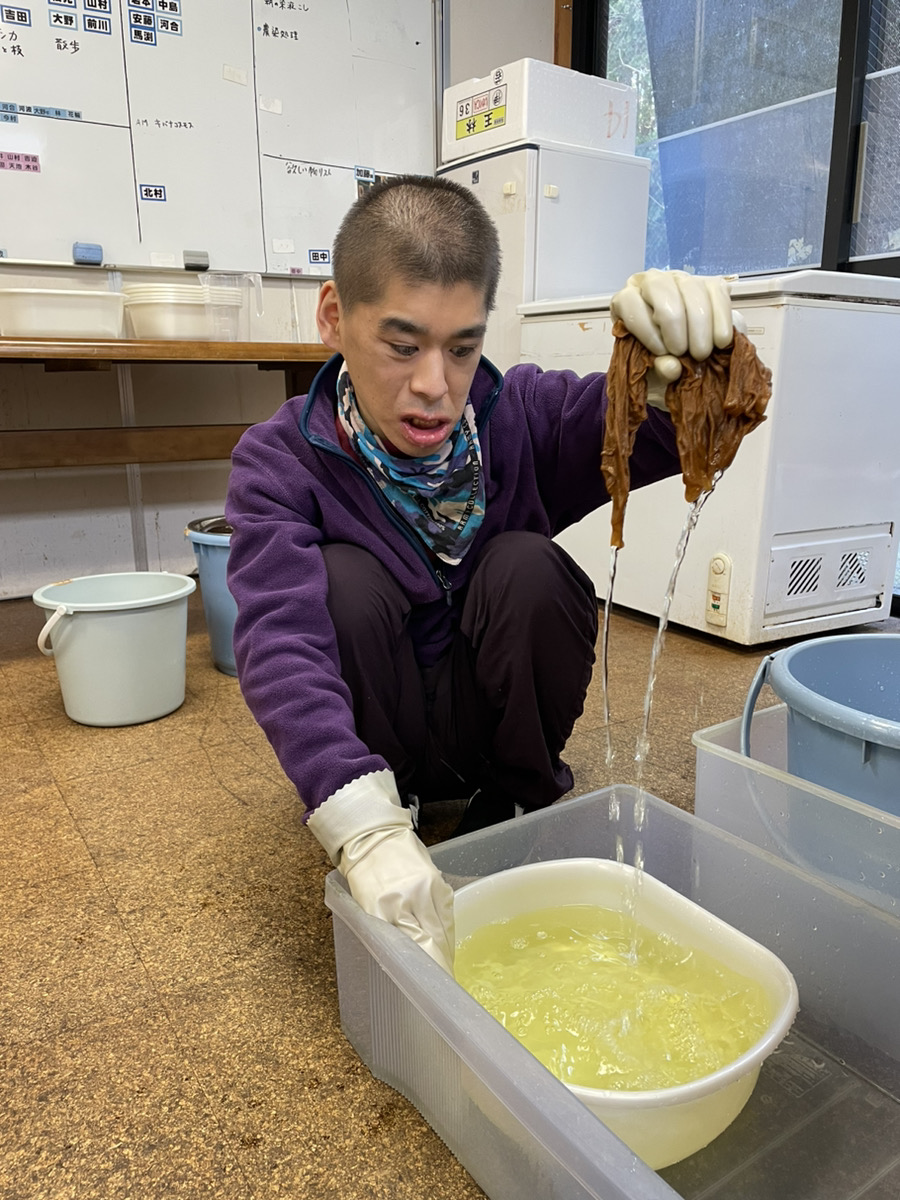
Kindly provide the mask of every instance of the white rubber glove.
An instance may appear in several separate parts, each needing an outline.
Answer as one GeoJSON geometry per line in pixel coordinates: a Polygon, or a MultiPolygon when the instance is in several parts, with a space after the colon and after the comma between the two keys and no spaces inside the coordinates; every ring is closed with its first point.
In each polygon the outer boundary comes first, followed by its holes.
{"type": "Polygon", "coordinates": [[[410,813],[402,807],[392,772],[384,770],[358,778],[337,791],[312,814],[307,824],[347,880],[353,897],[365,911],[402,929],[451,974],[455,942],[452,892],[412,829],[410,813]]]}
{"type": "Polygon", "coordinates": [[[697,276],[681,271],[663,271],[652,269],[630,276],[625,287],[612,297],[610,315],[621,320],[629,331],[655,356],[654,369],[648,377],[648,404],[664,409],[666,386],[680,377],[682,368],[678,357],[687,353],[700,362],[709,356],[714,347],[725,348],[732,343],[734,318],[727,280],[720,276],[697,276]]]}

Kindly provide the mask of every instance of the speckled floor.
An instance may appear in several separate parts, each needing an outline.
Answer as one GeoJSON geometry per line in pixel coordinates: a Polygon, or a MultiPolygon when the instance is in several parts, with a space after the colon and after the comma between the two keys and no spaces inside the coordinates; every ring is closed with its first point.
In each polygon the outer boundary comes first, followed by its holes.
{"type": "MultiPolygon", "coordinates": [[[[326,856],[301,824],[296,798],[242,701],[236,681],[214,670],[197,593],[190,603],[186,702],[176,713],[144,725],[104,730],[76,724],[63,711],[54,665],[34,647],[42,616],[27,599],[0,604],[0,1196],[4,1200],[151,1200],[157,1197],[348,1200],[414,1197],[471,1200],[484,1194],[408,1102],[369,1075],[340,1031],[329,914],[322,903],[326,856]]],[[[737,716],[761,654],[671,629],[657,685],[645,786],[658,796],[689,809],[693,795],[693,731],[737,716]]],[[[617,614],[611,636],[611,691],[615,764],[607,769],[598,680],[568,748],[578,795],[615,781],[629,782],[655,625],[642,617],[617,614]]],[[[460,810],[446,805],[428,815],[425,841],[446,837],[460,810]]]]}

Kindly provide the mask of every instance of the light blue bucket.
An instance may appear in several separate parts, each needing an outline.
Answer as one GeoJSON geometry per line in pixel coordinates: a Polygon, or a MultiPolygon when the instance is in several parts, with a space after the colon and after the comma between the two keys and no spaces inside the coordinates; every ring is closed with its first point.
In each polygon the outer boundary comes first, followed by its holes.
{"type": "Polygon", "coordinates": [[[762,686],[767,682],[787,707],[787,769],[791,774],[887,812],[900,816],[900,634],[851,634],[806,641],[769,655],[762,662],[748,692],[741,724],[741,751],[751,758],[750,732],[753,709],[762,686]]]}
{"type": "Polygon", "coordinates": [[[192,544],[198,566],[203,606],[214,665],[220,671],[231,676],[237,676],[233,647],[233,632],[237,611],[236,604],[227,586],[226,575],[232,529],[223,515],[191,521],[184,532],[192,544]]]}
{"type": "Polygon", "coordinates": [[[196,588],[195,580],[183,575],[150,570],[78,577],[44,586],[33,592],[33,603],[50,613],[38,638],[40,652],[54,658],[65,711],[77,723],[96,726],[124,726],[154,720],[177,709],[185,699],[187,598],[196,588]]]}

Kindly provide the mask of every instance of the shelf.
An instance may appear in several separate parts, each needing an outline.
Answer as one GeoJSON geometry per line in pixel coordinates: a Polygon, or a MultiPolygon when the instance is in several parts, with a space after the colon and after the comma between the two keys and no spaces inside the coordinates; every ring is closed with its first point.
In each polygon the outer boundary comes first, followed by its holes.
{"type": "MultiPolygon", "coordinates": [[[[32,429],[0,430],[0,470],[28,470],[168,462],[226,460],[247,424],[229,424],[137,427],[128,424],[113,428],[32,429]]],[[[315,373],[332,353],[321,344],[160,340],[33,338],[0,338],[0,362],[43,363],[46,370],[104,369],[114,364],[158,363],[177,364],[210,364],[245,363],[284,371],[286,395],[291,396],[307,391],[315,373]]]]}
{"type": "Polygon", "coordinates": [[[184,341],[178,340],[84,339],[58,338],[18,338],[0,337],[0,360],[26,362],[37,361],[108,362],[139,363],[143,362],[196,363],[238,362],[266,364],[325,363],[332,353],[321,344],[295,343],[184,341]]]}
{"type": "Polygon", "coordinates": [[[97,428],[54,430],[0,431],[0,470],[81,467],[143,463],[202,461],[228,459],[236,442],[248,426],[244,424],[214,425],[97,428]]]}

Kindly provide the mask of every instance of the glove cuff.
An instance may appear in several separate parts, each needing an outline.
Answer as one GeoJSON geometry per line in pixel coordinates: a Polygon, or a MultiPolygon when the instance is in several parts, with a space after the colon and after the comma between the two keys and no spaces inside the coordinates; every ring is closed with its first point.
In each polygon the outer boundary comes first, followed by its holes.
{"type": "Polygon", "coordinates": [[[409,811],[402,807],[393,773],[387,768],[355,779],[343,786],[319,806],[309,817],[307,825],[328,854],[333,864],[339,866],[342,847],[350,841],[373,832],[412,828],[409,811]]]}

